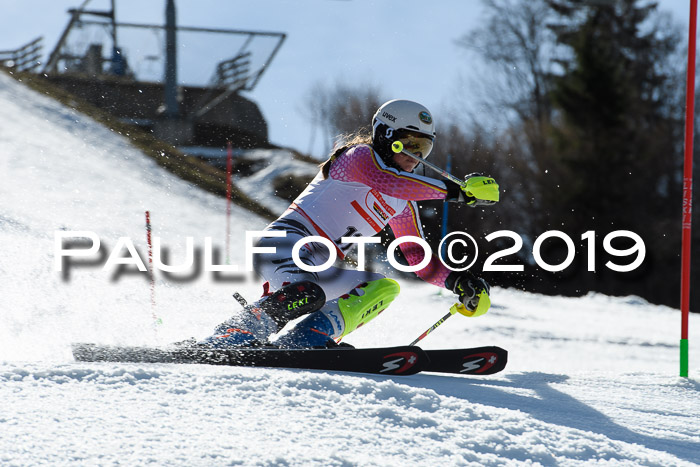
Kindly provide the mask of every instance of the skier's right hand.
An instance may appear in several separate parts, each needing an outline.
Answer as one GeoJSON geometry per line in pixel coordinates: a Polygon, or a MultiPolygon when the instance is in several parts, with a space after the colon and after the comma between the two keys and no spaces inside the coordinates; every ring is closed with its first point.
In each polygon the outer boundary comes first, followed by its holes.
{"type": "Polygon", "coordinates": [[[465,176],[465,182],[459,185],[455,183],[448,182],[446,200],[450,202],[459,202],[464,203],[471,207],[484,206],[492,205],[499,201],[499,186],[493,178],[484,176],[479,173],[473,173],[465,176]]]}
{"type": "Polygon", "coordinates": [[[479,316],[485,314],[490,307],[490,296],[489,298],[490,287],[486,281],[476,276],[469,271],[453,271],[447,278],[445,282],[446,288],[452,291],[458,296],[460,301],[470,313],[466,316],[479,316]]]}

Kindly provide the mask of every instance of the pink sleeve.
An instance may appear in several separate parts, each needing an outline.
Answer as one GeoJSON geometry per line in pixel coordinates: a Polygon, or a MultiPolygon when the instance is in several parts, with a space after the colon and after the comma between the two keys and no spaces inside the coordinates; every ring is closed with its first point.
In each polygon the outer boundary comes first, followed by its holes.
{"type": "MultiPolygon", "coordinates": [[[[390,220],[389,224],[396,238],[404,236],[415,236],[423,238],[423,234],[418,213],[417,207],[414,202],[409,202],[402,213],[390,220]]],[[[451,271],[446,267],[442,263],[434,253],[431,260],[426,267],[415,273],[423,280],[434,285],[445,288],[445,280],[451,271]]],[[[410,265],[415,265],[420,263],[424,257],[424,251],[422,247],[414,243],[408,242],[400,245],[401,250],[410,265]]]]}
{"type": "Polygon", "coordinates": [[[444,199],[446,195],[446,186],[444,182],[439,180],[412,174],[388,167],[368,145],[357,145],[350,148],[343,153],[333,162],[329,174],[331,178],[341,181],[362,183],[383,193],[396,198],[407,200],[419,200],[444,199]]]}

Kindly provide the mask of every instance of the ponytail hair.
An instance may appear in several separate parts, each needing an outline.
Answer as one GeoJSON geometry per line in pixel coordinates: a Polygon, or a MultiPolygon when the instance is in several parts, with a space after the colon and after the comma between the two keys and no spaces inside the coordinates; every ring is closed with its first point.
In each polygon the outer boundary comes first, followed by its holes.
{"type": "Polygon", "coordinates": [[[319,165],[324,179],[328,178],[331,166],[335,159],[341,155],[352,146],[363,144],[371,145],[372,141],[372,136],[369,129],[361,129],[354,132],[339,135],[336,139],[336,144],[334,145],[334,149],[328,159],[319,165]]]}

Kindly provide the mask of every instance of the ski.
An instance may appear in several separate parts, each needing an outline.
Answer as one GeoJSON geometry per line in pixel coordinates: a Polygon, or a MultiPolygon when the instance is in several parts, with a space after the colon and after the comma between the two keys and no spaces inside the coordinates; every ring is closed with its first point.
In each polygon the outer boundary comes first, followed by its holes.
{"type": "Polygon", "coordinates": [[[340,371],[394,375],[412,375],[425,369],[430,362],[422,348],[409,346],[354,349],[347,348],[329,349],[305,349],[251,348],[219,349],[199,347],[131,347],[105,346],[93,344],[74,344],[72,350],[76,361],[93,362],[178,363],[308,369],[340,371]]]}
{"type": "Polygon", "coordinates": [[[218,349],[199,347],[136,347],[106,346],[95,344],[73,344],[73,355],[77,361],[94,362],[174,363],[307,369],[393,375],[412,375],[422,371],[474,375],[489,375],[502,370],[507,362],[507,351],[498,347],[480,347],[468,349],[424,350],[415,346],[405,346],[373,348],[304,349],[252,348],[218,349]]]}

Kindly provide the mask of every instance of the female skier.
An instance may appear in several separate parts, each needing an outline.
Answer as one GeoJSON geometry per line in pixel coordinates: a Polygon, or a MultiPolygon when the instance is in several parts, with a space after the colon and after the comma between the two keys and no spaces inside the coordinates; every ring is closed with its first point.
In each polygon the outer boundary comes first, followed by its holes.
{"type": "MultiPolygon", "coordinates": [[[[389,224],[396,238],[407,236],[423,237],[416,201],[438,199],[476,206],[493,204],[499,200],[498,186],[493,179],[476,174],[467,177],[464,185],[412,174],[419,162],[409,156],[392,151],[392,144],[400,140],[404,149],[424,159],[431,153],[435,136],[433,118],[427,108],[413,101],[393,100],[382,105],[373,116],[371,141],[357,137],[331,155],[318,174],[281,217],[268,226],[256,246],[267,250],[255,255],[254,270],[266,280],[263,297],[217,327],[214,335],[202,341],[202,345],[219,347],[264,345],[270,336],[278,332],[291,320],[309,315],[273,344],[287,348],[333,347],[337,340],[371,320],[388,307],[399,293],[398,283],[377,273],[331,266],[322,270],[305,270],[328,263],[330,244],[341,260],[354,244],[353,237],[371,237],[389,224]],[[297,252],[292,251],[299,240],[312,236],[322,237],[330,242],[300,242],[297,252]],[[308,266],[302,269],[297,262],[308,266]],[[298,253],[296,262],[292,253],[298,253]]],[[[428,265],[415,273],[423,280],[454,292],[467,309],[478,314],[484,314],[490,305],[488,284],[468,271],[453,272],[434,255],[428,265]]],[[[418,264],[424,259],[422,246],[409,242],[399,245],[410,266],[418,264]]]]}

